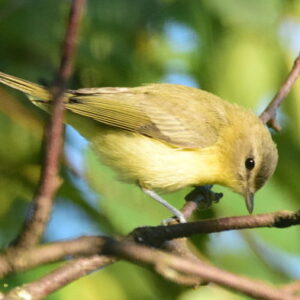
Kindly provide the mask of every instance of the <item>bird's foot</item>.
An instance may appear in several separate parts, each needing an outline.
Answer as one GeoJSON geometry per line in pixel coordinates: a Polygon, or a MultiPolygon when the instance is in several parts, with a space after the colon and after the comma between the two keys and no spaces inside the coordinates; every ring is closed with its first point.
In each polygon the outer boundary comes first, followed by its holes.
{"type": "Polygon", "coordinates": [[[213,185],[205,185],[203,186],[198,186],[193,189],[185,198],[186,201],[193,201],[197,203],[198,205],[198,209],[203,210],[207,209],[212,206],[213,203],[218,203],[221,198],[223,197],[223,193],[216,193],[211,190],[212,186],[213,185]]]}
{"type": "Polygon", "coordinates": [[[168,225],[180,223],[182,224],[183,223],[187,223],[187,222],[183,214],[181,212],[180,214],[163,220],[161,221],[161,225],[167,226],[168,225]]]}

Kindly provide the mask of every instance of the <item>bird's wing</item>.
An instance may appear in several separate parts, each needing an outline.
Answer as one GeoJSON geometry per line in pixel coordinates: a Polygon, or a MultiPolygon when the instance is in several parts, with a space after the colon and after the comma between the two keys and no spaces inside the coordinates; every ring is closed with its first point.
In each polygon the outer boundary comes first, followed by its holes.
{"type": "Polygon", "coordinates": [[[223,110],[215,101],[221,101],[222,105],[224,101],[213,95],[200,90],[178,85],[166,84],[157,84],[134,88],[92,88],[69,91],[73,94],[70,98],[66,108],[78,114],[92,118],[102,123],[112,126],[139,133],[161,140],[178,147],[185,148],[200,148],[209,146],[216,142],[220,126],[224,123],[223,110]],[[191,99],[184,99],[181,97],[188,97],[191,99]]]}

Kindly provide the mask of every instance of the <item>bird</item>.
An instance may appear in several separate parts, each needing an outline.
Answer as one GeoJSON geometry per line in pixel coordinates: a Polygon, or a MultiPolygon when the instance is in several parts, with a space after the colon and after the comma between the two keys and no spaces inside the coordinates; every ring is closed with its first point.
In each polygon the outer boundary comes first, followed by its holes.
{"type": "MultiPolygon", "coordinates": [[[[252,214],[254,206],[254,195],[274,173],[278,158],[277,148],[268,129],[254,113],[237,104],[226,101],[208,91],[177,84],[156,83],[133,87],[108,87],[71,89],[65,90],[63,100],[67,115],[66,121],[88,140],[103,162],[119,173],[121,180],[138,185],[148,195],[165,206],[182,223],[186,221],[182,213],[163,198],[160,193],[172,192],[188,186],[199,186],[217,184],[227,187],[244,197],[248,212],[252,214]]],[[[51,94],[46,87],[17,77],[0,72],[0,82],[26,94],[32,103],[49,112],[52,100],[51,94]]]]}

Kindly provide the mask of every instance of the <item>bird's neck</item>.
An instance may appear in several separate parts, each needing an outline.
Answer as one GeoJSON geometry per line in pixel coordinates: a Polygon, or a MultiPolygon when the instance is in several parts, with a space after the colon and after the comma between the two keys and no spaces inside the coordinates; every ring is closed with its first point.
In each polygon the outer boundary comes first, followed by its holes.
{"type": "Polygon", "coordinates": [[[199,166],[197,169],[197,174],[194,175],[197,179],[196,185],[213,184],[219,184],[225,186],[230,186],[230,182],[232,179],[230,170],[225,169],[226,164],[222,163],[223,162],[223,158],[220,153],[222,152],[218,150],[218,145],[203,149],[195,152],[196,156],[195,162],[199,166]]]}

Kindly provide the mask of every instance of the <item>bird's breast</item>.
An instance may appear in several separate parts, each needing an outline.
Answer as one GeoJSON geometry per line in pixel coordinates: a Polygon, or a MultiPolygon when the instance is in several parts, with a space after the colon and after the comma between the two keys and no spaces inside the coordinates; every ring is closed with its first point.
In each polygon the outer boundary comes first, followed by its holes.
{"type": "Polygon", "coordinates": [[[173,191],[191,185],[199,185],[219,182],[218,175],[220,173],[217,156],[214,150],[206,148],[202,149],[184,149],[172,146],[158,140],[138,134],[118,129],[104,129],[92,142],[94,148],[101,156],[103,161],[114,169],[120,174],[122,179],[127,181],[136,182],[149,189],[169,191],[173,191]]]}

